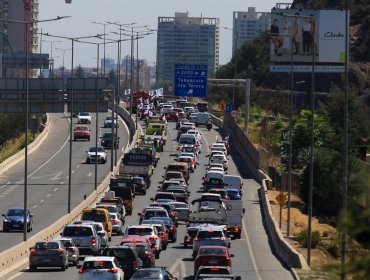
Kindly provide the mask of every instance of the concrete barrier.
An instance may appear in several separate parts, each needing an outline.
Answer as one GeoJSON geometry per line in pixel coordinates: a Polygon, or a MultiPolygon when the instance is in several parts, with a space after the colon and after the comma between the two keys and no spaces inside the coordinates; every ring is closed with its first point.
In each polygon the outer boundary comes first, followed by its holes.
{"type": "Polygon", "coordinates": [[[238,151],[246,164],[248,169],[252,174],[255,180],[259,182],[261,185],[259,192],[260,201],[265,224],[269,236],[272,242],[271,242],[276,253],[283,262],[288,265],[293,267],[291,270],[294,278],[299,279],[293,268],[310,269],[306,261],[302,255],[292,246],[284,238],[272,213],[270,203],[267,194],[268,190],[271,186],[272,180],[260,168],[260,160],[261,154],[247,136],[243,129],[238,126],[234,119],[228,120],[227,117],[223,123],[217,116],[211,115],[212,120],[214,124],[227,129],[231,137],[233,145],[238,151]]]}
{"type": "MultiPolygon", "coordinates": [[[[102,182],[92,194],[91,194],[68,214],[60,218],[53,224],[31,237],[26,241],[19,244],[7,250],[0,254],[0,280],[4,280],[8,279],[19,271],[28,267],[29,248],[33,246],[38,241],[48,241],[59,235],[64,226],[71,223],[79,218],[84,208],[93,206],[108,188],[109,184],[110,174],[108,174],[102,182]]],[[[119,107],[117,113],[119,114],[129,127],[134,128],[135,124],[134,120],[124,108],[119,107]]],[[[131,129],[134,133],[132,139],[134,144],[139,136],[139,132],[131,129]]],[[[117,173],[119,167],[115,165],[113,172],[117,173]]],[[[127,152],[129,144],[125,149],[127,152]]],[[[120,162],[122,157],[117,161],[120,162]]]]}
{"type": "MultiPolygon", "coordinates": [[[[43,130],[36,138],[33,142],[28,145],[28,155],[29,155],[37,149],[44,141],[46,139],[51,128],[51,122],[49,117],[47,114],[47,120],[43,130]]],[[[24,160],[25,154],[25,149],[22,149],[22,150],[18,152],[4,161],[0,164],[0,175],[2,174],[21,161],[24,160]]]]}

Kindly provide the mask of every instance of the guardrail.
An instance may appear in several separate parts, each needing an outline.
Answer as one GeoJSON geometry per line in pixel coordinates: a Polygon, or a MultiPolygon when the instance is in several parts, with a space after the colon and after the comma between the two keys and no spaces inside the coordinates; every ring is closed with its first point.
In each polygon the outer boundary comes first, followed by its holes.
{"type": "MultiPolygon", "coordinates": [[[[59,235],[64,226],[71,223],[80,217],[82,210],[95,204],[105,191],[109,185],[110,174],[108,174],[102,182],[92,194],[91,194],[83,201],[71,211],[71,213],[64,216],[57,220],[54,224],[32,236],[26,241],[19,244],[7,250],[0,254],[0,280],[4,280],[8,279],[19,271],[28,267],[29,248],[34,245],[38,241],[48,241],[59,235]]],[[[134,131],[135,125],[134,119],[130,117],[129,112],[122,107],[118,107],[117,112],[127,124],[130,131],[134,132],[133,139],[134,144],[138,137],[138,132],[134,131]]],[[[118,172],[118,166],[114,167],[114,173],[118,172]]],[[[127,152],[128,144],[124,151],[127,152]]],[[[121,157],[118,162],[120,163],[121,157]]]]}
{"type": "MultiPolygon", "coordinates": [[[[43,142],[47,137],[51,127],[51,122],[49,117],[47,114],[47,120],[46,122],[43,130],[37,137],[33,142],[28,145],[28,155],[29,155],[37,149],[43,142]]],[[[25,149],[22,149],[22,150],[5,160],[0,164],[0,175],[7,171],[8,170],[16,164],[23,160],[25,156],[25,149]]]]}
{"type": "Polygon", "coordinates": [[[295,272],[294,268],[309,269],[306,261],[302,255],[296,251],[297,250],[285,240],[273,215],[271,210],[271,206],[267,194],[268,188],[272,182],[270,178],[259,168],[260,160],[260,154],[243,130],[243,129],[239,127],[233,119],[229,121],[227,118],[224,122],[222,120],[211,114],[212,122],[216,125],[223,128],[228,129],[227,124],[231,124],[230,134],[233,141],[233,145],[239,152],[247,166],[248,170],[252,173],[254,177],[261,185],[259,193],[265,224],[273,246],[280,259],[287,264],[293,267],[290,271],[295,279],[300,279],[295,272]]]}

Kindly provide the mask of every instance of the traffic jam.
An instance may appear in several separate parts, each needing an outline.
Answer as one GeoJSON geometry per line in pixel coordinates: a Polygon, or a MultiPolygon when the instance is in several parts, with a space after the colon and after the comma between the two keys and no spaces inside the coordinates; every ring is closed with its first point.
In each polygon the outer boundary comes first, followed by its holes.
{"type": "MultiPolygon", "coordinates": [[[[142,96],[133,102],[133,111],[141,121],[144,133],[121,159],[118,175],[111,173],[109,187],[94,208],[85,208],[78,221],[64,226],[59,237],[47,242],[43,241],[36,242],[30,249],[29,270],[34,271],[44,267],[57,267],[63,271],[72,265],[76,266],[79,279],[179,279],[171,274],[168,268],[156,266],[156,260],[160,259],[171,244],[181,246],[182,250],[192,250],[191,254],[194,268],[192,279],[242,279],[232,272],[233,255],[229,251],[234,239],[240,239],[243,230],[242,223],[244,212],[243,204],[241,199],[243,185],[241,176],[228,174],[228,158],[232,148],[228,137],[216,137],[214,143],[209,143],[207,162],[200,162],[204,135],[198,127],[213,128],[206,101],[194,103],[187,100],[166,100],[162,97],[150,97],[142,96]],[[175,153],[171,162],[166,163],[160,185],[152,181],[152,174],[159,171],[157,167],[162,154],[168,149],[169,137],[176,142],[175,153]],[[144,198],[149,188],[157,188],[148,205],[143,209],[135,209],[135,200],[144,198]],[[191,176],[198,171],[201,164],[206,166],[201,185],[189,183],[191,176]],[[136,224],[126,223],[126,217],[133,215],[134,208],[138,213],[136,224]],[[177,233],[179,227],[186,227],[186,235],[179,238],[177,233]],[[112,236],[120,236],[120,243],[112,242],[112,236]]],[[[88,152],[87,161],[105,163],[106,159],[102,154],[95,160],[96,151],[88,152]]],[[[90,136],[83,125],[79,125],[78,137],[90,140],[90,136]]],[[[116,119],[108,118],[104,126],[108,127],[119,124],[116,119]]],[[[109,148],[116,145],[111,134],[109,148]]],[[[80,121],[87,124],[92,120],[80,121]]]]}

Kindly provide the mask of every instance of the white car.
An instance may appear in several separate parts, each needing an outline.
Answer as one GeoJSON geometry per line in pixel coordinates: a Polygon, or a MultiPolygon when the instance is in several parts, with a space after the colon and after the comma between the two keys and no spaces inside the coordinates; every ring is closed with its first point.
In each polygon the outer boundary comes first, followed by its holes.
{"type": "Polygon", "coordinates": [[[191,129],[195,129],[195,124],[192,122],[185,122],[183,123],[182,123],[181,127],[184,126],[190,127],[191,129]]]}
{"type": "MultiPolygon", "coordinates": [[[[160,253],[162,249],[162,243],[156,228],[154,226],[148,225],[132,225],[127,227],[123,238],[131,236],[141,236],[148,237],[151,243],[155,250],[154,254],[157,259],[159,258],[160,253]]],[[[167,216],[168,218],[168,213],[167,216]]]]}
{"type": "Polygon", "coordinates": [[[109,213],[112,224],[112,232],[117,233],[115,234],[120,235],[122,234],[123,224],[119,216],[119,213],[109,213]]]}
{"type": "Polygon", "coordinates": [[[80,112],[77,117],[78,118],[77,123],[80,124],[91,124],[91,114],[88,112],[80,112]]]}
{"type": "Polygon", "coordinates": [[[221,151],[225,153],[223,154],[227,154],[227,149],[224,143],[213,143],[210,147],[211,151],[221,151]]]}
{"type": "Polygon", "coordinates": [[[109,236],[108,238],[108,233],[105,229],[103,224],[101,222],[87,221],[75,221],[74,224],[79,224],[90,225],[94,226],[94,227],[101,242],[100,241],[102,249],[103,248],[107,247],[109,236]]]}
{"type": "Polygon", "coordinates": [[[124,272],[121,268],[119,263],[115,257],[101,256],[89,256],[84,259],[84,261],[79,270],[80,280],[106,279],[113,280],[120,280],[124,279],[124,272]]]}
{"type": "Polygon", "coordinates": [[[104,148],[100,146],[97,147],[93,146],[95,147],[90,147],[89,150],[86,151],[87,153],[86,163],[88,164],[91,163],[95,163],[96,160],[98,164],[99,163],[106,163],[107,154],[104,148]]]}
{"type": "Polygon", "coordinates": [[[218,163],[223,164],[225,172],[226,171],[228,170],[228,161],[227,157],[223,154],[224,155],[219,154],[212,156],[212,158],[210,160],[211,165],[213,163],[218,163]]]}

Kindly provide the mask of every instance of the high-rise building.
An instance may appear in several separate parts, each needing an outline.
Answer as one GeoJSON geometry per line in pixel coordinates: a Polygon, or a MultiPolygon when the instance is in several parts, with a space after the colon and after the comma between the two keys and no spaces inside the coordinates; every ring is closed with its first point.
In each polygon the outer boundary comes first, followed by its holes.
{"type": "Polygon", "coordinates": [[[6,77],[11,76],[19,76],[22,71],[23,66],[20,65],[26,49],[26,41],[28,38],[28,53],[38,53],[39,48],[38,25],[37,21],[39,20],[39,0],[0,0],[0,16],[3,20],[0,23],[0,41],[1,63],[2,76],[6,77]],[[28,24],[29,30],[25,33],[26,24],[21,22],[31,22],[28,24]],[[13,69],[9,74],[8,68],[13,69]]]}
{"type": "Polygon", "coordinates": [[[208,65],[208,70],[209,76],[218,69],[219,61],[219,18],[189,17],[188,13],[175,13],[175,17],[158,17],[157,45],[157,65],[156,74],[157,80],[167,80],[172,81],[174,76],[174,68],[175,64],[199,64],[208,65]]]}
{"type": "Polygon", "coordinates": [[[270,28],[270,17],[269,13],[265,12],[256,12],[256,7],[248,7],[248,12],[237,11],[233,12],[233,41],[232,45],[233,53],[243,45],[245,41],[251,40],[255,38],[260,34],[264,32],[270,28]]]}

